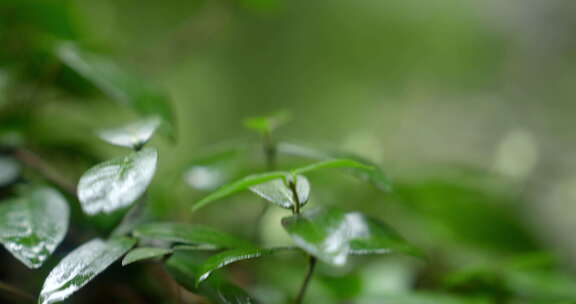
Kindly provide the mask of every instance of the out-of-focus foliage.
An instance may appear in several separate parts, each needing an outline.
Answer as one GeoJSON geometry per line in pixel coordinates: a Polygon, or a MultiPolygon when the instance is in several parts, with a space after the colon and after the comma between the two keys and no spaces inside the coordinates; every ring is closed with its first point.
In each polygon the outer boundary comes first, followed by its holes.
{"type": "MultiPolygon", "coordinates": [[[[280,224],[298,199],[312,209],[320,206],[360,212],[386,222],[423,253],[423,260],[395,255],[373,256],[348,255],[344,268],[319,263],[306,296],[306,303],[442,303],[567,303],[576,301],[574,220],[576,179],[573,81],[576,77],[576,2],[560,0],[500,1],[496,0],[380,1],[231,0],[165,1],[107,0],[1,0],[0,5],[0,220],[0,242],[9,249],[0,251],[0,303],[24,303],[41,295],[46,304],[73,294],[68,303],[179,303],[198,303],[200,295],[215,303],[292,303],[307,269],[300,249],[274,250],[298,244],[280,224]],[[290,198],[288,172],[295,168],[307,168],[294,174],[306,174],[309,195],[290,198]],[[312,171],[308,165],[337,158],[362,164],[356,168],[312,171]],[[34,198],[37,187],[64,194],[56,200],[34,198]],[[223,200],[216,204],[190,212],[204,198],[223,200]],[[141,155],[148,155],[146,164],[138,165],[141,155]],[[118,263],[126,252],[125,268],[118,263]]],[[[323,231],[311,228],[314,244],[323,231]]],[[[300,245],[309,253],[318,248],[300,245]]]]}

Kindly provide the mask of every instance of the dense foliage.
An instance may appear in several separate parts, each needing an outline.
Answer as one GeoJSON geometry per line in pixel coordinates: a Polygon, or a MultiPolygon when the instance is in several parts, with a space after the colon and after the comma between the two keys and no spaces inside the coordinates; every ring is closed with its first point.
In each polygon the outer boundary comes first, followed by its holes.
{"type": "MultiPolygon", "coordinates": [[[[298,54],[298,48],[285,51],[285,47],[306,43],[288,29],[266,47],[287,58],[273,58],[279,71],[266,70],[253,63],[269,64],[267,56],[253,56],[256,46],[238,63],[232,59],[246,55],[235,40],[219,50],[218,65],[198,68],[215,83],[207,85],[200,79],[171,78],[187,90],[214,91],[245,101],[255,96],[280,99],[270,107],[264,102],[221,105],[215,97],[207,105],[176,96],[149,71],[140,67],[158,64],[178,71],[180,63],[168,62],[178,51],[152,49],[167,61],[138,63],[117,50],[138,48],[92,33],[81,25],[91,9],[99,9],[95,16],[108,16],[114,5],[52,0],[8,0],[0,3],[0,238],[0,303],[250,303],[279,304],[294,303],[425,304],[576,303],[576,279],[540,232],[522,215],[528,184],[479,168],[449,163],[404,174],[393,162],[372,161],[374,137],[355,136],[346,150],[336,140],[345,130],[339,124],[361,106],[355,103],[357,87],[330,69],[336,62],[346,62],[354,72],[364,69],[393,84],[405,72],[397,71],[385,77],[369,65],[382,56],[378,52],[357,50],[353,40],[342,58],[310,51],[302,70],[293,67],[289,54],[298,54]],[[301,96],[316,97],[309,89],[318,75],[328,75],[336,96],[318,106],[303,100],[306,116],[285,101],[293,96],[285,87],[299,87],[301,96]],[[221,65],[237,90],[218,86],[226,81],[207,72],[221,65]],[[255,89],[243,73],[248,70],[265,75],[255,89]],[[370,64],[358,68],[352,63],[367,57],[370,64]],[[191,146],[190,138],[202,138],[201,144],[191,146]],[[203,122],[196,125],[189,124],[193,117],[203,122]]],[[[212,33],[234,13],[248,32],[265,37],[243,36],[248,41],[273,39],[260,24],[263,13],[281,11],[279,2],[243,0],[233,4],[223,1],[209,2],[203,14],[192,16],[206,22],[192,27],[212,33]]],[[[158,16],[164,7],[179,21],[184,20],[184,30],[171,36],[176,41],[189,34],[186,10],[201,11],[200,5],[171,0],[164,4],[129,5],[131,11],[158,16]]],[[[419,31],[387,15],[397,27],[406,26],[394,41],[414,50],[408,37],[435,45],[425,30],[419,31]]],[[[413,68],[411,63],[404,62],[402,52],[384,48],[391,59],[386,65],[403,71],[413,68]]],[[[331,52],[338,49],[339,38],[330,35],[337,29],[317,29],[331,52]]],[[[141,16],[135,16],[137,27],[166,29],[141,16]]],[[[479,86],[490,83],[478,68],[468,80],[479,86]]],[[[114,33],[103,21],[90,29],[95,32],[114,33]]],[[[453,35],[466,42],[468,33],[455,27],[453,35]]],[[[466,81],[451,76],[451,67],[444,76],[468,88],[466,81]]],[[[374,41],[369,46],[382,47],[369,35],[357,41],[374,41]]],[[[444,57],[430,53],[429,66],[444,57]]],[[[370,18],[354,18],[370,28],[370,18]]],[[[142,30],[142,40],[148,45],[148,30],[142,30]]],[[[337,1],[334,5],[344,11],[346,6],[337,1]]],[[[354,74],[343,77],[357,81],[354,74]]],[[[446,62],[458,59],[448,55],[446,62]]]]}

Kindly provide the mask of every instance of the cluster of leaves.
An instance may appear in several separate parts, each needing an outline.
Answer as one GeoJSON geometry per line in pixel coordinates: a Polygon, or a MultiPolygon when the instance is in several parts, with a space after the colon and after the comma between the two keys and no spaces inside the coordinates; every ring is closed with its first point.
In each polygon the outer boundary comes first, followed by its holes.
{"type": "MultiPolygon", "coordinates": [[[[121,258],[124,266],[138,261],[161,258],[170,274],[182,286],[217,303],[257,303],[253,297],[224,277],[212,273],[217,270],[235,262],[263,257],[285,251],[300,252],[311,257],[310,277],[317,259],[328,264],[338,266],[344,265],[350,255],[401,253],[416,255],[421,254],[391,228],[378,220],[357,212],[347,212],[336,208],[318,207],[304,210],[310,200],[311,184],[305,175],[313,171],[334,168],[343,168],[355,175],[365,178],[384,190],[390,189],[389,181],[377,166],[360,158],[342,158],[340,154],[316,153],[319,161],[287,171],[270,170],[264,173],[251,174],[234,181],[217,185],[218,189],[190,207],[194,211],[239,192],[248,189],[272,205],[292,211],[293,215],[283,219],[281,224],[292,239],[294,246],[266,247],[209,227],[187,223],[146,221],[138,212],[146,202],[146,192],[154,177],[159,157],[158,149],[146,145],[158,130],[170,137],[174,137],[173,115],[163,94],[120,69],[109,60],[85,50],[70,41],[55,44],[54,53],[61,62],[95,85],[111,98],[133,109],[143,116],[140,120],[123,126],[97,131],[98,137],[110,144],[131,149],[130,153],[98,164],[86,171],[79,180],[76,194],[82,210],[87,216],[94,217],[117,213],[124,214],[123,220],[106,239],[96,238],[81,245],[67,254],[51,271],[45,281],[39,297],[39,304],[57,303],[66,299],[121,258]]],[[[67,199],[54,188],[46,185],[23,186],[15,197],[0,204],[0,241],[8,251],[30,268],[40,268],[66,236],[70,214],[67,199]]],[[[276,154],[292,152],[284,146],[274,143],[271,137],[272,131],[285,122],[288,116],[284,113],[273,117],[249,119],[245,126],[261,133],[269,169],[274,169],[276,154]]],[[[4,184],[12,183],[17,177],[19,164],[11,158],[2,159],[4,184]]],[[[308,277],[297,301],[301,301],[307,286],[308,277]]]]}

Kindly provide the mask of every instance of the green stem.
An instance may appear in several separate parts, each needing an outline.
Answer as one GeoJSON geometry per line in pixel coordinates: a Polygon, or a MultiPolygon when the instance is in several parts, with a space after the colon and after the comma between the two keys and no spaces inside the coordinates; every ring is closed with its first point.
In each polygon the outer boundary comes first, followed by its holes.
{"type": "Polygon", "coordinates": [[[308,271],[302,284],[300,290],[296,299],[295,304],[299,304],[303,303],[304,298],[312,277],[314,273],[316,264],[317,264],[317,260],[314,256],[309,256],[309,262],[308,271]]]}
{"type": "Polygon", "coordinates": [[[263,134],[263,146],[266,162],[266,167],[268,171],[272,171],[276,169],[277,148],[272,138],[272,131],[268,131],[263,134]]]}
{"type": "MultiPolygon", "coordinates": [[[[264,154],[266,165],[266,170],[270,172],[275,170],[276,168],[277,151],[276,146],[272,138],[272,135],[270,131],[268,131],[263,134],[262,143],[262,147],[264,154]]],[[[259,233],[263,224],[264,218],[269,209],[270,205],[268,202],[264,202],[264,205],[261,210],[256,219],[256,225],[254,225],[254,234],[257,241],[260,241],[260,237],[259,233]]]]}
{"type": "MultiPolygon", "coordinates": [[[[312,256],[313,255],[308,255],[309,257],[308,270],[299,291],[296,299],[295,304],[299,304],[303,303],[303,301],[310,283],[316,267],[317,261],[316,257],[312,256]]],[[[292,212],[296,215],[300,215],[300,201],[297,192],[297,188],[296,184],[297,184],[296,176],[292,176],[292,177],[288,184],[293,196],[293,200],[295,204],[292,212]]]]}
{"type": "Polygon", "coordinates": [[[293,199],[293,200],[295,203],[293,207],[293,214],[298,215],[296,214],[300,214],[300,201],[297,193],[296,182],[297,184],[296,177],[297,176],[292,176],[288,183],[288,185],[292,193],[293,199]]]}

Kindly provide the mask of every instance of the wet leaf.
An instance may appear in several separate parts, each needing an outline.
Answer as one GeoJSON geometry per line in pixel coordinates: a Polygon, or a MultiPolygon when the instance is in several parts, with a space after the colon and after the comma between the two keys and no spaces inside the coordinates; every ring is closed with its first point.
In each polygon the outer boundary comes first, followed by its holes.
{"type": "Polygon", "coordinates": [[[256,174],[247,176],[241,179],[221,187],[217,190],[199,201],[192,207],[192,210],[195,211],[214,201],[224,198],[233,194],[249,188],[256,185],[272,180],[284,177],[287,174],[284,172],[270,172],[268,173],[256,174]]]}
{"type": "MultiPolygon", "coordinates": [[[[296,205],[292,191],[289,186],[285,183],[284,179],[276,179],[250,187],[249,189],[253,192],[267,200],[283,208],[292,209],[294,205],[296,205]]],[[[308,202],[310,191],[310,184],[306,177],[300,175],[296,177],[296,191],[298,198],[298,202],[300,202],[300,206],[304,206],[308,202]]]]}
{"type": "Polygon", "coordinates": [[[50,273],[44,283],[39,300],[39,304],[47,304],[56,303],[62,301],[84,286],[95,277],[106,269],[134,246],[135,241],[131,239],[122,237],[104,241],[96,239],[84,244],[73,251],[64,258],[50,273]]]}
{"type": "Polygon", "coordinates": [[[246,143],[240,143],[234,142],[232,145],[228,144],[210,149],[209,151],[197,156],[189,162],[183,174],[186,183],[192,188],[204,191],[212,191],[238,177],[239,171],[241,170],[243,158],[245,158],[249,147],[246,143]]]}
{"type": "Polygon", "coordinates": [[[137,149],[147,143],[151,138],[161,123],[161,120],[157,117],[152,117],[117,128],[102,130],[98,132],[98,136],[105,141],[114,145],[137,149]]]}
{"type": "Polygon", "coordinates": [[[330,159],[315,163],[299,168],[292,170],[292,173],[296,175],[298,174],[302,174],[314,171],[323,169],[336,168],[351,168],[364,170],[369,171],[374,170],[372,167],[365,165],[353,160],[349,159],[330,159]]]}
{"type": "Polygon", "coordinates": [[[257,304],[258,302],[245,291],[221,277],[214,274],[197,286],[196,283],[199,273],[199,265],[202,261],[201,256],[188,253],[174,254],[166,263],[167,269],[171,276],[182,286],[192,292],[206,297],[216,304],[257,304]]]}
{"type": "Polygon", "coordinates": [[[247,241],[217,230],[208,227],[183,223],[169,223],[151,223],[145,224],[135,229],[133,233],[135,237],[157,240],[196,245],[203,245],[210,246],[214,248],[225,248],[248,247],[254,247],[251,243],[247,241]]]}
{"type": "Polygon", "coordinates": [[[173,250],[164,248],[144,247],[139,247],[141,248],[136,248],[132,250],[124,257],[122,261],[122,265],[125,266],[130,264],[136,262],[148,259],[159,258],[164,256],[173,252],[173,250]]]}
{"type": "Polygon", "coordinates": [[[21,168],[18,162],[12,158],[8,157],[0,156],[0,187],[11,183],[17,179],[20,173],[21,168]]]}
{"type": "MultiPolygon", "coordinates": [[[[224,185],[214,192],[199,201],[192,207],[192,211],[195,211],[203,207],[208,204],[254,186],[262,184],[273,180],[286,178],[289,176],[296,176],[316,170],[331,168],[350,168],[362,170],[368,172],[372,172],[373,168],[349,159],[333,159],[322,161],[309,165],[291,170],[291,172],[273,172],[250,175],[231,183],[224,185]]],[[[284,205],[285,201],[280,204],[284,205]]]]}
{"type": "Polygon", "coordinates": [[[392,181],[377,164],[371,161],[360,156],[348,153],[338,153],[338,156],[348,158],[365,166],[363,167],[356,167],[350,169],[351,174],[358,178],[369,182],[373,185],[380,190],[384,192],[388,192],[392,191],[392,181]]]}
{"type": "Polygon", "coordinates": [[[83,49],[72,42],[64,42],[59,44],[56,50],[57,57],[67,66],[92,83],[110,97],[120,103],[133,109],[145,117],[156,116],[162,119],[164,132],[170,137],[174,137],[174,116],[167,97],[163,92],[122,69],[112,61],[102,56],[83,49]]]}
{"type": "Polygon", "coordinates": [[[360,179],[368,181],[379,189],[385,192],[391,191],[392,187],[392,181],[377,164],[361,156],[355,154],[343,152],[336,152],[324,151],[309,147],[290,143],[283,142],[278,144],[277,152],[281,154],[290,155],[312,159],[321,160],[328,160],[336,158],[343,158],[352,160],[363,165],[363,167],[358,167],[350,168],[349,172],[360,179]]]}
{"type": "Polygon", "coordinates": [[[252,259],[272,254],[276,251],[273,249],[249,248],[239,248],[222,252],[218,254],[212,256],[207,259],[199,268],[196,284],[198,284],[208,278],[212,272],[233,263],[244,260],[252,259]]]}
{"type": "Polygon", "coordinates": [[[135,152],[123,157],[104,162],[88,170],[81,178],[78,187],[78,196],[84,212],[90,215],[95,215],[101,213],[110,213],[129,206],[133,203],[144,193],[151,181],[155,172],[158,155],[156,149],[152,148],[145,148],[140,151],[135,152]]]}
{"type": "Polygon", "coordinates": [[[385,224],[365,216],[358,212],[352,212],[346,213],[337,209],[313,209],[298,215],[282,219],[282,224],[294,241],[296,245],[324,262],[336,265],[342,265],[346,263],[349,254],[385,254],[394,252],[418,255],[418,251],[406,242],[393,230],[385,224]]]}
{"type": "Polygon", "coordinates": [[[19,197],[5,202],[0,203],[0,241],[8,251],[30,268],[39,268],[54,251],[66,235],[69,218],[69,207],[64,197],[55,190],[47,187],[23,188],[19,197]]]}

